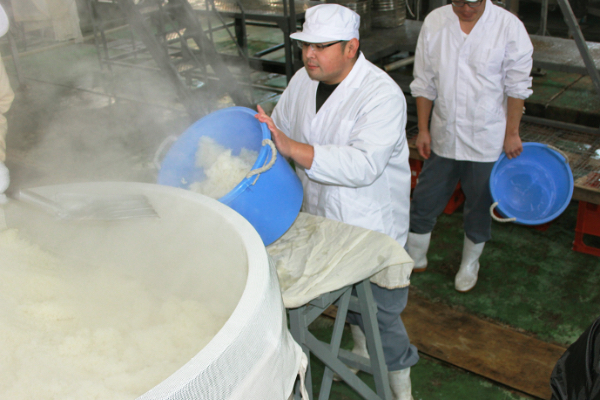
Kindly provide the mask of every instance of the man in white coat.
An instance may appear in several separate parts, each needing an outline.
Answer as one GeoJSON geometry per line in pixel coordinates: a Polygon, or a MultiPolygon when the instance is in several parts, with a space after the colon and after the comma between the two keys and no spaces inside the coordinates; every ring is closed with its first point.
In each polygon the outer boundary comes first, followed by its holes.
{"type": "Polygon", "coordinates": [[[461,265],[455,279],[455,289],[464,293],[474,287],[478,279],[479,259],[486,241],[491,240],[491,218],[489,211],[492,201],[489,186],[489,178],[494,164],[504,149],[508,158],[518,157],[522,150],[519,128],[525,100],[531,93],[532,44],[522,22],[512,14],[487,0],[457,0],[433,11],[425,19],[419,37],[415,54],[414,79],[411,85],[412,95],[416,98],[419,130],[416,145],[419,153],[425,160],[411,203],[410,228],[406,249],[415,262],[414,271],[424,271],[427,265],[426,256],[434,223],[445,207],[459,181],[465,194],[464,219],[465,235],[461,265]]]}
{"type": "MultiPolygon", "coordinates": [[[[258,120],[268,124],[274,142],[282,155],[293,161],[304,188],[303,208],[306,212],[387,234],[404,246],[408,232],[408,221],[410,197],[410,170],[408,162],[408,149],[405,135],[406,105],[404,96],[397,84],[384,72],[365,59],[359,50],[359,15],[347,8],[336,4],[324,4],[307,9],[303,31],[290,35],[301,46],[304,67],[295,74],[274,110],[271,120],[259,106],[258,120]]],[[[402,283],[386,288],[372,284],[373,294],[378,307],[378,320],[392,391],[396,399],[411,400],[410,369],[419,359],[417,350],[410,342],[400,316],[406,304],[409,281],[407,276],[402,283]]],[[[367,356],[364,334],[360,327],[362,321],[355,315],[349,318],[355,343],[355,352],[367,356]]]]}
{"type": "MultiPolygon", "coordinates": [[[[9,110],[14,98],[14,93],[11,88],[9,80],[3,63],[0,57],[0,204],[5,203],[7,199],[4,193],[8,187],[10,182],[8,169],[5,165],[6,153],[6,143],[5,139],[8,128],[6,117],[3,115],[9,110]]],[[[8,18],[3,8],[0,5],[0,38],[8,32],[9,26],[8,18]]]]}

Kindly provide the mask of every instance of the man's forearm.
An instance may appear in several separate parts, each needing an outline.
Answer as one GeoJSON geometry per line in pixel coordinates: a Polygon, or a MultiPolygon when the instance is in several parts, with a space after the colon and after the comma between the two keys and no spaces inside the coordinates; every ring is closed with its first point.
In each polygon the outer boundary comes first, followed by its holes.
{"type": "Polygon", "coordinates": [[[506,134],[507,136],[514,135],[519,135],[519,128],[523,113],[524,101],[525,100],[511,97],[508,97],[507,104],[507,117],[506,134]]]}
{"type": "Polygon", "coordinates": [[[417,97],[416,100],[417,111],[418,123],[418,127],[419,131],[429,131],[429,120],[433,104],[434,102],[424,97],[417,97]]]}
{"type": "Polygon", "coordinates": [[[295,163],[301,166],[306,169],[310,169],[312,165],[314,157],[314,147],[311,145],[294,141],[292,147],[291,145],[290,157],[295,163]]]}

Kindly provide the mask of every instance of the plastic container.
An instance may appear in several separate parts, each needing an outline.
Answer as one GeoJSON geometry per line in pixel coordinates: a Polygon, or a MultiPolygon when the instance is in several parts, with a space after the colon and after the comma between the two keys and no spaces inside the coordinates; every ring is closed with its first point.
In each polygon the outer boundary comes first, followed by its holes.
{"type": "MultiPolygon", "coordinates": [[[[203,136],[210,137],[223,146],[232,149],[232,155],[239,155],[242,148],[259,152],[258,157],[253,167],[254,171],[272,161],[272,148],[268,145],[263,145],[263,140],[272,138],[266,124],[261,123],[254,117],[256,111],[243,107],[230,107],[212,113],[197,121],[180,136],[170,149],[163,160],[158,175],[159,184],[187,189],[191,183],[205,179],[203,169],[195,166],[199,140],[203,136]]],[[[276,159],[271,168],[260,174],[243,179],[237,186],[219,200],[236,211],[249,221],[258,232],[265,245],[269,245],[286,232],[295,220],[301,208],[303,197],[303,191],[301,182],[289,164],[280,154],[276,153],[276,159]]]]}
{"type": "Polygon", "coordinates": [[[561,153],[544,144],[531,142],[523,144],[523,151],[520,156],[509,160],[503,153],[492,169],[490,180],[490,188],[492,197],[497,206],[496,210],[503,216],[518,224],[529,225],[538,225],[546,223],[558,217],[567,207],[572,197],[574,186],[573,176],[567,160],[561,153]]]}

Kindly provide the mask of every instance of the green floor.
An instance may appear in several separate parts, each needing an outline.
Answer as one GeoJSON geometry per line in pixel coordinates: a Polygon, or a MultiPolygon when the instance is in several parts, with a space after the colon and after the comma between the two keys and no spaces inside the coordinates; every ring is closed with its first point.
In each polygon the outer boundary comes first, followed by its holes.
{"type": "MultiPolygon", "coordinates": [[[[451,400],[455,399],[490,400],[529,399],[530,397],[512,392],[508,389],[473,374],[445,364],[421,354],[421,358],[417,364],[411,368],[412,392],[415,400],[451,400]]],[[[319,318],[310,327],[312,333],[320,340],[329,341],[333,325],[333,320],[328,318],[319,318]]],[[[330,399],[347,400],[362,399],[349,386],[341,382],[333,382],[330,399]]],[[[312,359],[311,364],[313,380],[313,391],[316,399],[320,388],[320,378],[323,374],[324,366],[320,361],[312,359]]],[[[350,350],[352,347],[350,329],[346,329],[341,347],[350,350]]],[[[374,382],[371,375],[359,371],[358,376],[366,382],[371,388],[375,388],[374,382]]]]}
{"type": "MultiPolygon", "coordinates": [[[[600,314],[600,258],[576,252],[571,250],[576,222],[578,202],[572,202],[563,214],[553,222],[545,232],[521,225],[493,223],[493,238],[486,246],[482,256],[480,278],[475,289],[467,294],[457,293],[453,287],[453,278],[460,262],[463,236],[461,212],[442,216],[433,232],[430,256],[430,265],[426,272],[412,275],[412,287],[429,299],[454,305],[467,311],[534,334],[542,340],[564,345],[572,343],[600,314]]],[[[589,242],[599,244],[591,236],[589,242]]]]}
{"type": "MultiPolygon", "coordinates": [[[[55,183],[58,178],[46,170],[47,165],[37,168],[23,164],[20,155],[37,151],[48,135],[63,152],[62,171],[71,170],[71,179],[82,180],[100,176],[104,179],[132,179],[152,181],[157,173],[151,164],[154,152],[163,138],[171,134],[179,135],[190,122],[165,82],[151,74],[120,69],[110,73],[100,70],[94,46],[89,43],[61,47],[49,52],[39,52],[21,58],[25,79],[26,89],[17,93],[13,109],[9,113],[8,166],[15,171],[15,185],[31,183],[55,183]],[[117,171],[122,164],[111,167],[102,163],[102,155],[94,153],[96,141],[72,133],[86,130],[102,132],[103,138],[119,144],[119,148],[127,148],[121,163],[134,162],[136,166],[127,171],[117,171]],[[84,174],[67,162],[66,150],[85,148],[92,168],[84,174]],[[96,107],[93,99],[102,104],[96,107]]],[[[481,260],[480,280],[475,289],[467,294],[460,294],[453,289],[453,279],[459,265],[463,239],[461,210],[441,216],[432,237],[428,271],[412,276],[412,290],[433,301],[440,302],[536,336],[542,340],[563,345],[571,344],[600,313],[600,258],[571,251],[577,212],[577,202],[573,202],[561,216],[544,232],[520,225],[494,223],[492,240],[487,244],[481,260]]],[[[423,356],[412,372],[414,400],[447,399],[514,399],[523,398],[490,381],[423,356]]],[[[316,336],[325,338],[331,331],[331,321],[321,317],[311,326],[316,336]]],[[[257,30],[250,38],[256,51],[278,42],[277,38],[264,42],[265,31],[257,30]]],[[[358,398],[345,384],[334,384],[332,399],[353,399],[358,398]]],[[[551,75],[545,80],[537,80],[535,93],[552,92],[545,85],[550,79],[568,81],[570,77],[551,75]]],[[[15,88],[16,84],[12,62],[5,61],[15,88]]],[[[318,377],[322,370],[318,362],[312,362],[314,376],[318,377]]],[[[265,77],[281,87],[282,77],[265,77]]],[[[351,348],[350,336],[346,334],[344,348],[351,348]]],[[[600,244],[596,238],[589,238],[591,243],[600,244]]],[[[274,104],[276,97],[265,100],[274,104]]]]}
{"type": "MultiPolygon", "coordinates": [[[[487,243],[481,259],[481,267],[478,284],[471,292],[465,294],[454,291],[453,280],[460,262],[463,238],[461,208],[451,215],[442,214],[432,235],[428,269],[423,273],[415,273],[411,278],[411,289],[429,300],[453,306],[460,310],[535,336],[543,341],[568,346],[600,315],[600,258],[572,251],[578,203],[574,201],[544,232],[522,225],[493,223],[493,240],[487,243]]],[[[470,373],[440,363],[425,356],[412,370],[414,399],[506,399],[527,398],[470,373]]],[[[332,321],[322,318],[313,324],[313,331],[321,340],[327,340],[332,321]]],[[[333,388],[336,399],[359,399],[345,384],[336,384],[333,388]]],[[[343,348],[352,349],[351,336],[346,332],[343,348]]],[[[600,239],[591,236],[586,238],[587,244],[600,246],[600,239]]],[[[317,377],[323,369],[319,362],[312,362],[317,377]]]]}

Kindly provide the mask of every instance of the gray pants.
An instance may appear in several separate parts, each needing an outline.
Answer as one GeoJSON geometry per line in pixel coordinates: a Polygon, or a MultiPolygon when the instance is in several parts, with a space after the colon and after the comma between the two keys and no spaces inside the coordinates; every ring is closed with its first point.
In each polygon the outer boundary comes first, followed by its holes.
{"type": "Polygon", "coordinates": [[[438,156],[432,152],[430,158],[424,162],[423,168],[418,178],[418,182],[413,194],[410,212],[410,232],[424,234],[432,231],[439,215],[443,212],[459,181],[466,198],[464,206],[463,219],[465,234],[475,244],[485,242],[491,239],[491,224],[492,220],[489,210],[492,203],[492,199],[489,187],[489,180],[495,162],[481,162],[459,161],[438,156]]]}
{"type": "MultiPolygon", "coordinates": [[[[417,348],[411,344],[400,314],[405,308],[407,303],[409,287],[401,288],[392,290],[380,287],[375,284],[371,283],[372,293],[378,309],[377,314],[378,325],[381,337],[384,355],[388,371],[395,371],[404,369],[415,365],[419,359],[417,348]]],[[[349,312],[347,316],[347,320],[350,324],[359,325],[364,333],[364,328],[362,318],[359,314],[349,312]]]]}

